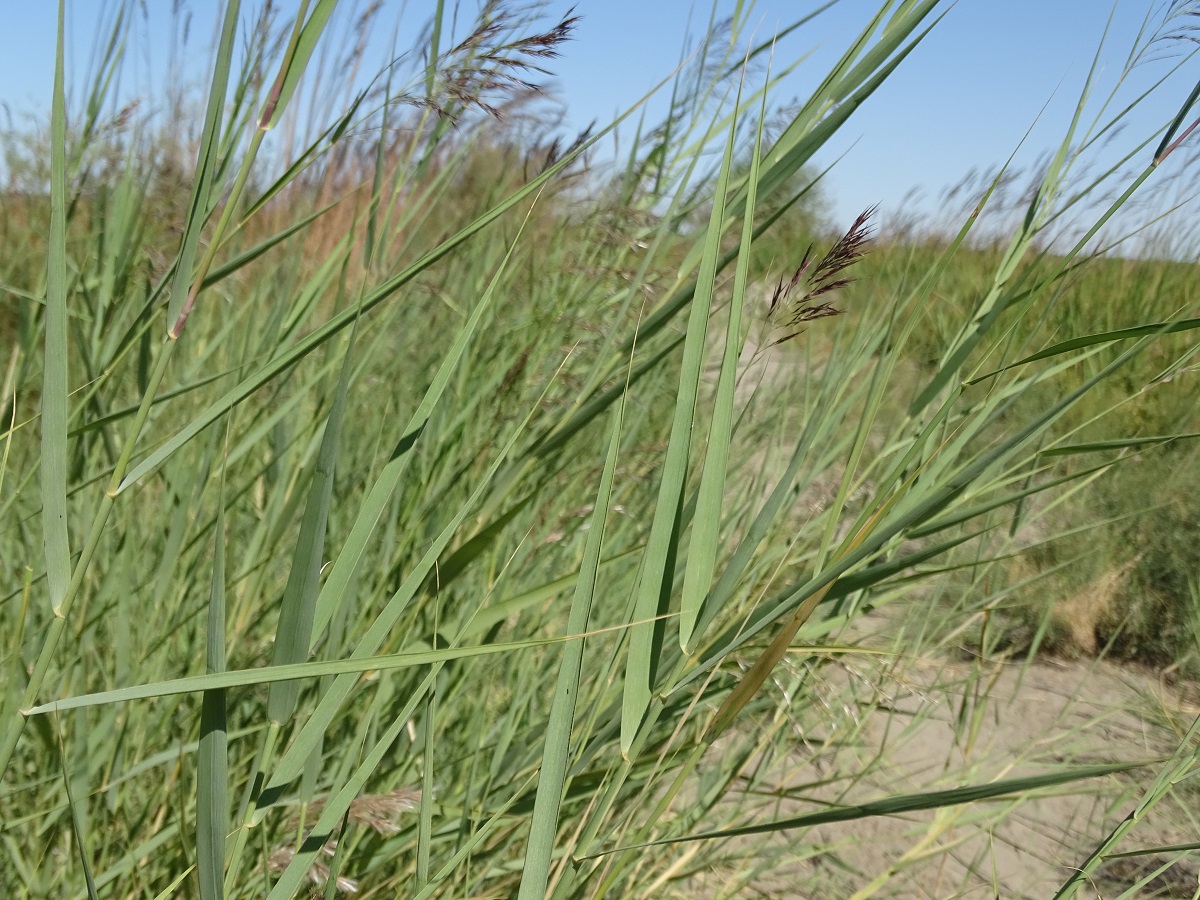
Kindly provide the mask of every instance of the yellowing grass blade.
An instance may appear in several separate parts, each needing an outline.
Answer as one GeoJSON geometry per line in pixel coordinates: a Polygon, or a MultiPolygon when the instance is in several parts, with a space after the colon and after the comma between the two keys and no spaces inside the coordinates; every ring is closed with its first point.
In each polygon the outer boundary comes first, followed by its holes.
{"type": "Polygon", "coordinates": [[[325,27],[337,4],[337,0],[319,0],[310,18],[301,25],[298,17],[292,41],[285,56],[285,65],[281,69],[268,97],[259,121],[259,128],[265,131],[276,126],[294,92],[325,27]]]}

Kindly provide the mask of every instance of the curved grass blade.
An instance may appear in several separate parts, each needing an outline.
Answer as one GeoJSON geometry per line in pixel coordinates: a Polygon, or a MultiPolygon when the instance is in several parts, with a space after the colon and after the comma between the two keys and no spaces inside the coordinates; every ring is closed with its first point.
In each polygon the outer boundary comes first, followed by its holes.
{"type": "Polygon", "coordinates": [[[1082,780],[1116,774],[1151,765],[1155,761],[1140,761],[1068,768],[1063,771],[1009,779],[954,789],[894,796],[861,804],[835,808],[771,822],[654,841],[606,850],[586,857],[590,859],[624,851],[696,841],[721,839],[760,834],[767,834],[825,824],[941,808],[993,799],[1009,795],[1029,792],[1082,780]]]}
{"type": "Polygon", "coordinates": [[[1200,318],[1192,318],[1174,322],[1165,322],[1132,327],[1077,337],[1054,344],[1038,352],[964,383],[974,385],[1010,369],[1070,352],[1129,339],[1180,333],[1200,328],[1200,318]]]}

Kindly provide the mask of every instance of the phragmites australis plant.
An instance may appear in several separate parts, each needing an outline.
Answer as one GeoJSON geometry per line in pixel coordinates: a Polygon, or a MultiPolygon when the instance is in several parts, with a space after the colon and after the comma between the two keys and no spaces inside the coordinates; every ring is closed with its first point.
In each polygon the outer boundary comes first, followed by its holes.
{"type": "Polygon", "coordinates": [[[424,28],[391,24],[392,3],[225,1],[206,53],[186,2],[171,5],[170,71],[160,80],[138,76],[152,11],[136,1],[60,10],[48,128],[5,129],[0,232],[0,559],[5,693],[0,722],[0,883],[6,895],[38,897],[515,897],[1080,896],[1117,878],[1126,897],[1194,868],[1195,711],[1174,694],[1102,708],[1089,693],[1108,676],[1098,662],[1044,664],[1075,652],[1165,664],[1181,683],[1198,672],[1195,547],[1177,538],[1196,526],[1196,279],[1180,226],[1161,227],[1171,253],[1150,242],[1159,200],[1181,185],[1197,91],[1174,93],[1191,68],[1196,8],[1174,1],[1151,13],[1121,67],[1095,66],[1044,165],[987,177],[961,218],[903,231],[886,208],[828,227],[819,162],[859,109],[943,26],[944,0],[880,0],[825,72],[789,42],[823,26],[826,3],[765,35],[751,3],[716,4],[673,72],[612,122],[571,133],[551,87],[555,64],[588,25],[586,6],[549,18],[541,4],[433,2],[424,28]],[[91,57],[67,53],[67,14],[98,17],[91,57]],[[1131,113],[1167,97],[1172,113],[1144,128],[1131,113]],[[1020,693],[1050,679],[1055,712],[1020,693]],[[1136,746],[1111,736],[1136,713],[1136,746]],[[797,103],[779,100],[794,75],[807,87],[797,103]]]}

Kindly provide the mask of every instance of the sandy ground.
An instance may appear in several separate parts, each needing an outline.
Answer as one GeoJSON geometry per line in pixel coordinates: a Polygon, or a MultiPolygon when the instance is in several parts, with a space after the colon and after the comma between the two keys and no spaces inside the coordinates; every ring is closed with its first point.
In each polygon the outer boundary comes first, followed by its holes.
{"type": "MultiPolygon", "coordinates": [[[[901,674],[845,669],[822,689],[828,696],[845,698],[853,680],[888,694],[885,704],[862,722],[857,756],[864,769],[875,763],[873,774],[846,790],[804,791],[804,798],[785,802],[763,818],[782,818],[814,810],[813,800],[848,803],[1047,771],[1059,762],[1074,765],[1159,758],[1176,748],[1176,728],[1187,728],[1199,710],[1151,674],[1099,662],[1042,660],[1029,663],[995,663],[980,668],[961,661],[919,662],[901,674]]],[[[1051,898],[1077,864],[1132,810],[1158,768],[1152,766],[1137,773],[1090,779],[1042,795],[821,826],[796,837],[828,849],[785,870],[766,872],[730,891],[729,875],[697,878],[692,896],[783,898],[895,897],[900,898],[1051,898]]],[[[1199,889],[1200,854],[1186,857],[1145,886],[1126,894],[1140,879],[1179,857],[1155,855],[1112,865],[1077,897],[1194,897],[1199,889]]],[[[1168,799],[1128,837],[1122,849],[1200,840],[1176,799],[1168,799]]],[[[835,769],[842,773],[855,765],[854,755],[842,752],[829,768],[815,773],[807,762],[790,774],[789,783],[808,785],[835,769]]]]}
{"type": "MultiPolygon", "coordinates": [[[[973,765],[982,777],[1031,773],[1058,756],[1093,762],[1147,759],[1164,755],[1174,747],[1173,734],[1133,712],[1151,702],[1161,688],[1152,678],[1092,664],[1039,661],[1028,667],[1004,664],[990,674],[989,699],[980,708],[973,740],[969,728],[959,724],[964,702],[953,688],[953,666],[943,666],[936,675],[943,685],[913,691],[897,703],[895,717],[918,723],[888,754],[890,790],[920,790],[940,768],[973,765]],[[1035,760],[1043,765],[1016,764],[1016,760],[1035,760]]],[[[907,897],[989,896],[1042,898],[1052,896],[1068,875],[1070,866],[1085,859],[1088,852],[1137,802],[1139,777],[1112,776],[1064,788],[1058,794],[1020,802],[964,806],[943,813],[914,816],[908,821],[881,818],[850,829],[857,841],[845,856],[856,867],[869,874],[896,873],[884,894],[907,897]]],[[[1154,839],[1186,841],[1187,836],[1160,833],[1154,839]]],[[[829,827],[829,839],[835,841],[848,830],[829,827]]],[[[883,739],[882,722],[867,730],[883,739]]],[[[1096,896],[1115,896],[1096,884],[1096,896]]]]}

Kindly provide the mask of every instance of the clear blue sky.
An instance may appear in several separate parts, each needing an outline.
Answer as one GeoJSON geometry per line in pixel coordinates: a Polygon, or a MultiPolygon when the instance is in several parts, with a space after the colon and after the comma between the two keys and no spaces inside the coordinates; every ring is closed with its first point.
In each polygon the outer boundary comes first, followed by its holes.
{"type": "MultiPolygon", "coordinates": [[[[923,192],[916,209],[937,212],[939,191],[973,169],[1002,164],[1034,126],[1017,161],[1027,165],[1059,140],[1070,117],[1111,11],[1110,46],[1101,59],[1101,99],[1119,75],[1131,43],[1149,10],[1162,9],[1162,0],[1119,0],[1114,8],[1104,0],[958,0],[937,27],[816,161],[823,165],[844,154],[827,183],[835,220],[848,221],[866,206],[878,203],[885,218],[913,208],[902,203],[912,188],[923,192]]],[[[607,120],[636,100],[677,65],[690,16],[693,31],[709,18],[710,0],[578,0],[573,6],[583,18],[561,59],[551,62],[558,94],[567,102],[571,126],[607,120]]],[[[54,2],[4,0],[6,27],[0,35],[0,102],[15,115],[47,108],[54,53],[54,2]]],[[[812,52],[777,99],[803,98],[876,9],[874,0],[843,0],[791,37],[778,53],[784,61],[812,52]]],[[[125,91],[150,91],[166,65],[170,0],[145,0],[148,17],[138,29],[144,44],[136,50],[125,91]]],[[[101,0],[68,0],[69,61],[82,70],[92,46],[101,0]]],[[[1135,122],[1131,130],[1143,134],[1174,114],[1196,80],[1195,67],[1186,70],[1135,122]]],[[[762,0],[752,14],[762,38],[818,3],[762,0]]],[[[192,0],[194,46],[200,66],[216,19],[218,0],[192,0]]],[[[382,21],[393,22],[403,8],[402,29],[417,29],[433,7],[433,0],[390,0],[382,21]]],[[[1139,86],[1166,72],[1166,61],[1140,67],[1133,81],[1139,86]]],[[[391,24],[374,37],[381,60],[391,39],[391,24]]],[[[547,5],[547,18],[560,16],[573,4],[554,0],[547,5]]],[[[460,0],[467,21],[477,0],[460,0]]],[[[733,0],[718,0],[721,10],[733,9],[733,0]]],[[[1200,12],[1200,4],[1174,3],[1200,12]]]]}

